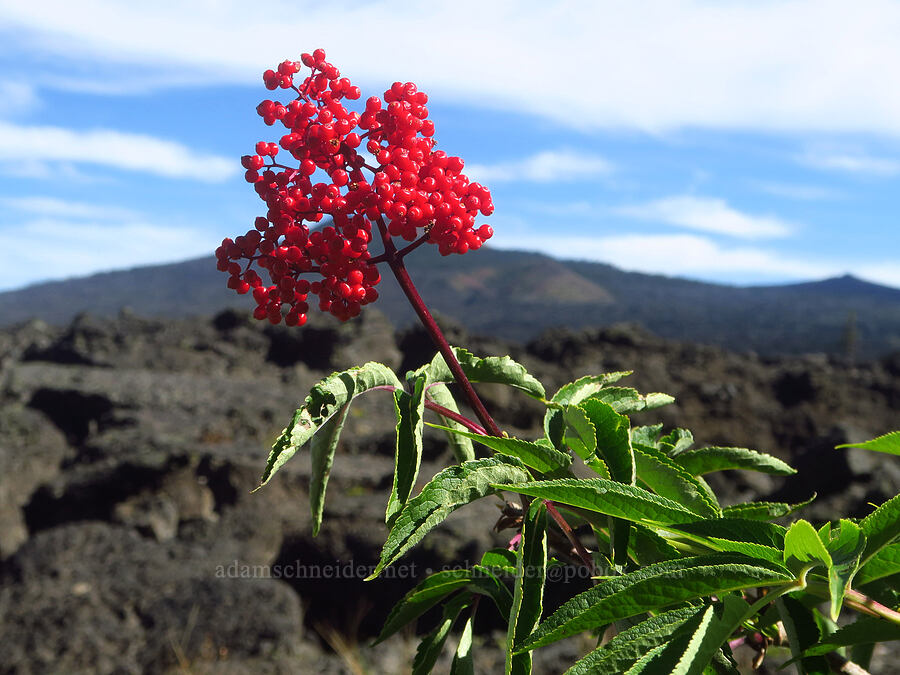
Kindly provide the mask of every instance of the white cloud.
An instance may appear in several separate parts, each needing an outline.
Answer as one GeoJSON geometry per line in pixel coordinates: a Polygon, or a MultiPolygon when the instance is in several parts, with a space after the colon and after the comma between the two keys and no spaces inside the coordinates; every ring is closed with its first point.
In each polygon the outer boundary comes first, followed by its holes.
{"type": "Polygon", "coordinates": [[[807,166],[818,169],[887,177],[897,175],[900,171],[900,160],[873,156],[858,152],[834,152],[810,151],[798,158],[799,162],[807,166]]]}
{"type": "Polygon", "coordinates": [[[0,198],[0,205],[25,213],[32,217],[62,217],[72,219],[125,220],[133,220],[138,219],[137,213],[130,209],[63,200],[52,197],[36,196],[18,197],[0,198]]]}
{"type": "Polygon", "coordinates": [[[689,196],[678,196],[657,200],[644,204],[621,207],[614,210],[620,215],[702,231],[749,239],[787,236],[795,228],[788,223],[772,216],[760,216],[743,213],[729,206],[724,200],[689,196]]]}
{"type": "Polygon", "coordinates": [[[527,111],[579,128],[618,127],[656,131],[687,127],[900,133],[900,89],[896,65],[900,60],[900,2],[876,0],[851,6],[839,0],[810,0],[707,2],[700,0],[650,0],[641,3],[459,0],[452,3],[415,3],[393,0],[333,4],[270,0],[262,13],[257,5],[240,1],[127,3],[114,0],[45,0],[39,3],[4,0],[0,12],[8,50],[17,49],[42,70],[60,56],[69,64],[119,64],[118,77],[105,77],[96,85],[133,87],[145,83],[259,82],[259,72],[285,57],[323,45],[344,72],[368,85],[383,87],[395,79],[414,80],[430,92],[500,109],[527,111]],[[372,34],[390,30],[391,58],[372,53],[372,34]]]}
{"type": "Polygon", "coordinates": [[[471,178],[485,183],[513,181],[550,182],[576,181],[610,174],[613,170],[612,164],[604,158],[594,155],[562,150],[560,151],[545,151],[520,160],[487,165],[481,164],[467,165],[465,172],[471,178]]]}
{"type": "Polygon", "coordinates": [[[234,161],[219,156],[195,152],[182,144],[150,136],[102,129],[78,131],[58,127],[17,125],[0,121],[0,161],[8,166],[21,162],[27,165],[44,162],[70,162],[78,164],[90,164],[143,172],[173,178],[186,178],[206,182],[221,182],[238,173],[239,165],[234,161]]]}
{"type": "Polygon", "coordinates": [[[9,289],[48,279],[57,279],[103,271],[189,258],[209,253],[218,243],[213,236],[203,234],[195,229],[169,226],[161,226],[140,221],[104,223],[39,218],[0,229],[0,249],[9,253],[0,271],[0,289],[9,289]]]}
{"type": "Polygon", "coordinates": [[[789,183],[782,183],[766,181],[758,181],[753,184],[760,190],[771,195],[804,201],[819,201],[837,198],[840,194],[835,190],[813,185],[809,185],[789,183]]]}
{"type": "Polygon", "coordinates": [[[18,114],[31,109],[38,104],[38,98],[34,89],[30,84],[24,82],[11,80],[0,80],[0,115],[6,116],[18,114]]]}
{"type": "Polygon", "coordinates": [[[821,278],[840,273],[841,269],[828,264],[798,259],[776,252],[758,248],[723,246],[706,237],[686,234],[660,235],[621,235],[592,237],[563,235],[556,233],[551,237],[514,231],[509,236],[497,230],[491,244],[501,248],[539,251],[559,258],[589,260],[609,263],[629,271],[707,279],[733,279],[741,277],[754,281],[821,278]]]}

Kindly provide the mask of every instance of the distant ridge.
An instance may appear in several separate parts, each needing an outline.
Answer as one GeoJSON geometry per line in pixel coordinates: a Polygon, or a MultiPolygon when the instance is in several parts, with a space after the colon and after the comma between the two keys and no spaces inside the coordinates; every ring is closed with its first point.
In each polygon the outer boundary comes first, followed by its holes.
{"type": "MultiPolygon", "coordinates": [[[[553,327],[592,328],[625,321],[639,323],[662,337],[713,344],[739,351],[753,350],[763,355],[820,352],[869,360],[900,349],[900,291],[845,275],[820,281],[761,287],[736,287],[619,270],[611,265],[579,261],[560,261],[540,254],[485,248],[475,254],[443,258],[429,247],[423,247],[407,259],[410,272],[431,309],[463,324],[470,331],[524,342],[553,327]]],[[[252,300],[225,289],[225,275],[216,270],[212,256],[170,264],[141,267],[34,285],[18,290],[0,293],[0,326],[37,318],[60,325],[80,312],[112,316],[126,306],[139,315],[170,317],[210,315],[229,307],[251,311],[252,300]]],[[[378,288],[382,296],[374,306],[401,327],[414,319],[395,283],[387,277],[378,288]]]]}

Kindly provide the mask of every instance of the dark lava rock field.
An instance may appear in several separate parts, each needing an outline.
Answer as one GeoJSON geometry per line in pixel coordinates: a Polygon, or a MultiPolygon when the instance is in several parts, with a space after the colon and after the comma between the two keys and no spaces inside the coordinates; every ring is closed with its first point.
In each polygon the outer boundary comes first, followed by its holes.
{"type": "MultiPolygon", "coordinates": [[[[62,329],[35,321],[0,331],[0,673],[407,673],[416,647],[411,633],[369,648],[392,604],[430,569],[477,560],[484,549],[505,544],[509,536],[493,532],[498,500],[486,499],[458,511],[405,559],[396,577],[364,582],[386,536],[383,513],[392,478],[394,409],[390,396],[373,392],[355,403],[340,443],[329,487],[322,533],[313,539],[307,502],[309,462],[301,451],[266,488],[254,492],[270,445],[314,382],[333,371],[376,359],[401,371],[419,365],[433,354],[424,333],[396,333],[384,317],[372,311],[347,325],[317,324],[301,329],[262,326],[233,311],[202,321],[147,320],[124,313],[111,321],[82,316],[62,329]]],[[[761,449],[791,461],[801,472],[790,479],[735,472],[718,475],[713,483],[725,503],[759,498],[800,502],[816,492],[819,498],[802,513],[811,520],[864,513],[899,490],[900,462],[889,456],[833,449],[836,444],[867,439],[900,427],[900,353],[872,363],[850,365],[819,356],[769,358],[662,340],[629,325],[577,333],[554,330],[524,346],[465,336],[460,327],[448,326],[451,341],[481,355],[512,354],[552,391],[581,374],[633,369],[628,386],[675,395],[676,404],[636,418],[692,429],[699,445],[736,445],[761,449]]],[[[538,434],[542,412],[538,403],[503,388],[479,388],[502,428],[525,438],[538,434]]],[[[482,611],[478,627],[479,672],[503,671],[495,635],[501,619],[482,611]]],[[[536,653],[536,672],[560,672],[591,646],[572,640],[536,653]]],[[[428,433],[420,483],[453,459],[441,436],[428,433]]],[[[570,597],[585,581],[574,580],[549,587],[548,604],[570,597]]]]}

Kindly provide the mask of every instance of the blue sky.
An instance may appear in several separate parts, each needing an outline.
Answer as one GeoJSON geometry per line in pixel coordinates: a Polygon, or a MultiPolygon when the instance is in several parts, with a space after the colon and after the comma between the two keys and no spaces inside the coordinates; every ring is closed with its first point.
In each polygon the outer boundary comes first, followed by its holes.
{"type": "Polygon", "coordinates": [[[243,233],[263,207],[242,177],[239,159],[258,140],[278,140],[254,113],[257,102],[269,96],[259,77],[264,69],[318,47],[367,95],[380,95],[394,80],[413,81],[426,91],[440,149],[465,158],[469,176],[486,184],[494,194],[493,246],[539,250],[556,256],[610,262],[622,268],[737,284],[778,283],[849,273],[900,288],[900,2],[772,1],[524,2],[520,1],[429,3],[391,1],[334,3],[282,2],[76,2],[0,0],[0,249],[6,253],[0,289],[110,269],[185,259],[210,253],[224,236],[243,233]]]}

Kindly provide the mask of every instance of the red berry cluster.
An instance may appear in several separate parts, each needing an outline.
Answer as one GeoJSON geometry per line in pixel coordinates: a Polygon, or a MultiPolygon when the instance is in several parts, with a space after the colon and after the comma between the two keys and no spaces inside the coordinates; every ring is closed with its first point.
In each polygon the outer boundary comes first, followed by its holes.
{"type": "Polygon", "coordinates": [[[286,306],[285,324],[300,325],[306,323],[309,293],[318,296],[318,307],[344,321],[358,314],[362,306],[375,301],[380,275],[369,250],[374,222],[385,249],[378,261],[396,253],[393,236],[413,243],[407,249],[424,242],[435,243],[443,256],[479,248],[493,233],[488,224],[475,228],[476,214],[490,215],[494,209],[488,189],[464,176],[462,159],[435,150],[434,123],[428,119],[427,96],[410,83],[395,83],[384,94],[384,105],[378,97],[369,97],[362,112],[349,111],[344,103],[360,99],[360,90],[327,61],[321,48],[300,58],[311,71],[299,84],[294,80],[302,65],[288,60],[263,75],[266,88],[291,90],[297,95],[287,104],[265,99],[256,110],[268,126],[280,122],[288,131],[278,143],[258,142],[255,154],[242,157],[246,178],[269,208],[265,216],[256,218],[254,229],[234,239],[226,238],[217,250],[218,268],[230,274],[228,286],[242,294],[251,290],[258,305],[253,316],[279,324],[286,306]],[[250,268],[253,262],[267,271],[272,283],[266,287],[258,273],[250,268]],[[294,166],[278,163],[275,159],[282,149],[294,159],[294,166]],[[309,227],[327,216],[333,221],[328,227],[309,227]],[[316,273],[322,278],[311,282],[300,275],[316,273]],[[319,171],[329,179],[312,182],[319,171]]]}

